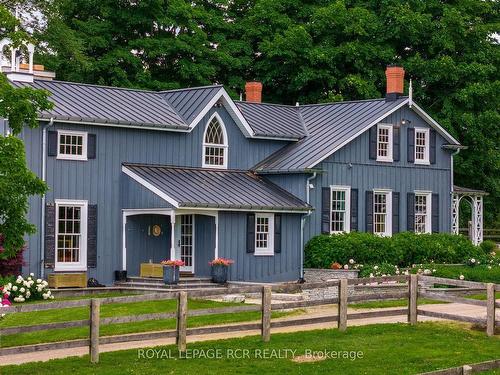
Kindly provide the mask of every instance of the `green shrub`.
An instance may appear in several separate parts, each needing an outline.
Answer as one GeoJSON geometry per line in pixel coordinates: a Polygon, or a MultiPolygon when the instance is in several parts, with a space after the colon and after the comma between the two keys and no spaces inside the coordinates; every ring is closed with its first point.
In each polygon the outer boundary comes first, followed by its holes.
{"type": "Polygon", "coordinates": [[[485,254],[489,254],[492,252],[497,250],[497,246],[495,242],[490,240],[486,240],[480,244],[481,249],[483,250],[485,254]]]}
{"type": "Polygon", "coordinates": [[[334,261],[345,265],[351,258],[360,264],[381,264],[385,263],[404,267],[433,261],[437,263],[463,263],[472,258],[478,259],[485,254],[480,248],[475,246],[464,236],[443,233],[435,234],[416,234],[408,232],[398,233],[391,237],[381,237],[368,233],[355,232],[335,235],[321,235],[313,237],[305,246],[305,267],[316,268],[329,268],[334,261]]]}

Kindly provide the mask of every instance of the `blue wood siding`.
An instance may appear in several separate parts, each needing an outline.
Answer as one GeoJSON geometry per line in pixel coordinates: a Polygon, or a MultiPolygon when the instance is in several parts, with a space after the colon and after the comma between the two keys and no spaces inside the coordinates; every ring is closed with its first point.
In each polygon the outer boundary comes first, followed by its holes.
{"type": "Polygon", "coordinates": [[[201,277],[210,277],[210,269],[209,262],[214,259],[215,251],[215,236],[216,230],[215,221],[215,217],[204,215],[195,215],[194,225],[195,235],[194,234],[195,242],[194,250],[195,258],[195,275],[201,277]]]}
{"type": "Polygon", "coordinates": [[[232,259],[236,262],[230,268],[230,272],[229,279],[235,281],[253,281],[260,282],[297,280],[300,275],[300,223],[301,215],[297,214],[282,214],[282,246],[281,253],[278,253],[273,256],[255,256],[254,254],[246,252],[246,240],[247,214],[243,212],[219,212],[219,256],[232,259]]]}
{"type": "Polygon", "coordinates": [[[359,231],[366,231],[365,222],[365,191],[376,189],[389,189],[400,193],[400,231],[405,231],[407,227],[407,213],[406,193],[418,190],[424,190],[439,194],[439,224],[440,232],[449,232],[451,225],[451,156],[450,151],[444,150],[440,147],[447,143],[443,137],[437,135],[436,165],[417,165],[407,162],[407,127],[413,127],[430,128],[427,124],[408,107],[404,107],[380,122],[384,123],[399,124],[403,118],[412,122],[408,125],[401,127],[401,156],[400,161],[390,163],[384,162],[378,162],[369,158],[369,131],[366,132],[320,163],[315,167],[323,170],[313,182],[315,188],[311,190],[311,203],[316,209],[307,220],[305,234],[305,241],[321,232],[321,188],[333,185],[345,185],[358,189],[359,231]]]}
{"type": "MultiPolygon", "coordinates": [[[[49,130],[62,129],[84,131],[97,134],[97,158],[83,161],[58,160],[54,157],[47,157],[47,182],[50,189],[47,195],[47,204],[57,199],[69,199],[88,200],[89,204],[98,204],[98,251],[97,268],[88,270],[89,277],[96,277],[100,282],[111,283],[114,270],[121,269],[122,227],[122,208],[162,208],[170,206],[139,186],[121,172],[121,163],[126,162],[201,167],[203,133],[207,122],[215,111],[220,115],[226,128],[229,146],[229,160],[228,167],[232,169],[248,169],[287,144],[287,142],[270,140],[248,140],[241,132],[224,107],[211,109],[200,123],[189,133],[143,130],[126,128],[56,123],[49,130]]],[[[27,238],[26,265],[23,271],[39,274],[41,251],[40,239],[41,211],[41,198],[31,198],[28,219],[37,226],[38,232],[27,238]]],[[[24,129],[22,137],[26,145],[28,165],[37,175],[41,177],[42,143],[42,129],[24,129]]]]}

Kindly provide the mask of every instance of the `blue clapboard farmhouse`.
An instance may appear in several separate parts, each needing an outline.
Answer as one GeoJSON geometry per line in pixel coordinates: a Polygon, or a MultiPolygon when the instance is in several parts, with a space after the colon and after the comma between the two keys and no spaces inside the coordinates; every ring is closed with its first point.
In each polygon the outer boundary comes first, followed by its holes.
{"type": "MultiPolygon", "coordinates": [[[[53,80],[54,75],[39,66],[17,64],[4,70],[15,87],[30,86],[49,91],[55,107],[50,112],[40,113],[40,127],[23,132],[29,166],[51,189],[43,198],[33,198],[30,203],[29,220],[37,226],[39,232],[27,239],[25,271],[44,276],[54,272],[83,272],[105,284],[113,284],[115,271],[126,270],[129,276],[139,276],[141,263],[157,263],[165,259],[182,259],[186,265],[180,269],[185,275],[210,276],[209,262],[218,256],[233,259],[229,279],[235,281],[295,281],[301,277],[304,244],[316,234],[361,231],[387,236],[404,230],[421,233],[458,231],[458,190],[453,187],[453,156],[462,146],[421,108],[409,97],[403,96],[404,70],[396,65],[386,68],[387,91],[386,98],[312,105],[280,105],[261,102],[262,83],[249,81],[245,87],[245,101],[234,101],[221,85],[158,92],[91,85],[53,80]]],[[[482,223],[479,217],[474,223],[480,237],[482,223]]],[[[8,124],[3,123],[3,131],[8,132],[8,124]]]]}

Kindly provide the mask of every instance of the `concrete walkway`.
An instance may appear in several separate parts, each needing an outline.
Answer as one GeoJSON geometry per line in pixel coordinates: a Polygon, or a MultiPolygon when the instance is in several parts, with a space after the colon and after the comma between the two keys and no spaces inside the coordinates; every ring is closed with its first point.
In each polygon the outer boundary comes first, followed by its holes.
{"type": "MultiPolygon", "coordinates": [[[[29,362],[46,361],[53,359],[87,355],[89,350],[86,346],[81,348],[62,349],[4,356],[0,356],[1,365],[20,364],[29,362]]],[[[465,316],[486,318],[486,311],[484,307],[465,304],[451,303],[443,304],[420,305],[419,309],[436,312],[455,314],[465,316]]],[[[100,345],[100,353],[122,350],[171,345],[175,344],[175,338],[163,338],[159,339],[126,342],[122,343],[100,345]]],[[[247,331],[227,332],[221,333],[187,336],[188,343],[252,336],[260,334],[260,330],[249,330],[247,331]]],[[[304,314],[297,315],[275,319],[273,321],[286,321],[302,319],[306,314],[308,318],[336,315],[337,311],[336,304],[316,307],[306,308],[304,314]]],[[[354,326],[385,323],[406,323],[408,318],[404,315],[388,317],[368,318],[348,321],[348,326],[354,326]]],[[[273,333],[287,333],[320,329],[331,329],[337,326],[335,322],[329,322],[271,329],[273,333]]],[[[395,310],[400,308],[357,309],[349,308],[348,313],[395,310]]],[[[443,319],[419,316],[418,321],[440,321],[443,319]]],[[[497,309],[497,321],[500,315],[497,309]]],[[[238,325],[242,323],[229,324],[238,325]]]]}

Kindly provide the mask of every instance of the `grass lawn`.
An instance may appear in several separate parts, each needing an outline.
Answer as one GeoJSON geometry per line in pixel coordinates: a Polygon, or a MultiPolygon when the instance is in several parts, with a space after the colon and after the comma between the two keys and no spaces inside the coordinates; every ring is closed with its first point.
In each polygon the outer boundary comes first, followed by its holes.
{"type": "Polygon", "coordinates": [[[258,336],[244,338],[188,344],[188,350],[196,349],[209,354],[208,350],[218,350],[222,358],[216,359],[201,358],[191,359],[179,359],[175,347],[169,346],[160,349],[171,350],[172,358],[139,358],[137,349],[101,354],[99,365],[90,365],[88,356],[54,360],[48,362],[2,367],[2,374],[67,374],[73,372],[80,374],[154,374],[158,373],[179,374],[265,374],[269,373],[304,374],[412,374],[498,358],[500,351],[500,339],[496,337],[487,337],[483,332],[473,331],[466,325],[451,323],[434,323],[426,322],[413,326],[402,324],[386,324],[351,327],[345,333],[334,329],[272,335],[270,343],[263,344],[258,336]],[[268,349],[270,354],[287,349],[295,351],[295,356],[302,356],[308,351],[363,352],[354,359],[345,358],[329,359],[309,363],[291,361],[291,351],[287,358],[258,358],[258,353],[264,353],[262,349],[268,349]],[[248,358],[233,359],[228,357],[229,350],[248,349],[248,358]]]}
{"type": "MultiPolygon", "coordinates": [[[[46,323],[88,319],[89,309],[85,307],[70,308],[10,314],[6,315],[0,322],[0,327],[25,326],[46,323]]],[[[3,335],[0,339],[0,347],[6,347],[84,338],[88,337],[88,327],[75,327],[71,328],[56,329],[8,335],[3,335]]],[[[125,303],[105,304],[101,306],[101,318],[110,317],[176,311],[176,300],[163,300],[132,303],[125,303]]],[[[141,332],[175,329],[175,318],[131,323],[100,325],[100,335],[105,336],[141,332]]],[[[193,317],[188,318],[188,327],[196,327],[208,325],[251,321],[260,319],[261,315],[259,311],[253,312],[242,312],[193,317]]],[[[243,305],[240,303],[218,302],[206,300],[190,299],[188,303],[188,309],[201,309],[243,305]]],[[[298,314],[302,311],[296,312],[272,312],[274,318],[292,314],[298,314]]]]}
{"type": "MultiPolygon", "coordinates": [[[[402,307],[408,307],[408,299],[394,299],[392,300],[386,300],[374,301],[360,302],[349,304],[349,307],[357,309],[374,308],[379,308],[402,307]]],[[[425,298],[418,298],[418,305],[429,304],[437,304],[448,303],[446,302],[438,301],[425,298]]]]}

